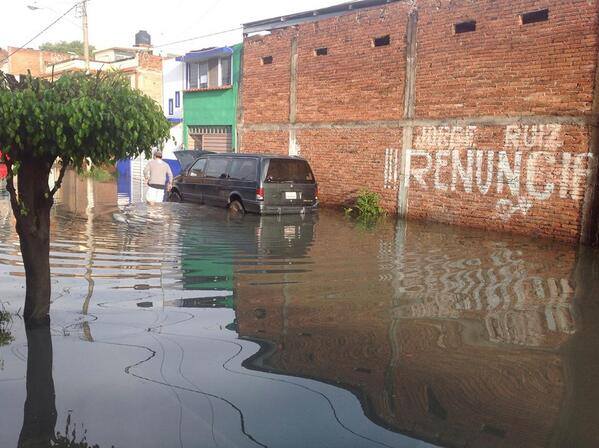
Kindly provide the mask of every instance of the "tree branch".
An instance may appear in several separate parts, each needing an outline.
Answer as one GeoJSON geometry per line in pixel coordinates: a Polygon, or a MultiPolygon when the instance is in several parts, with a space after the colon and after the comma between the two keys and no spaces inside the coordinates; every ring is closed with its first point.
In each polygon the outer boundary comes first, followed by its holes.
{"type": "Polygon", "coordinates": [[[19,202],[17,193],[14,184],[14,180],[13,165],[12,161],[7,158],[6,154],[2,154],[2,162],[6,165],[7,171],[6,184],[7,184],[6,188],[9,193],[10,197],[11,204],[15,217],[18,218],[20,213],[19,202]]]}
{"type": "Polygon", "coordinates": [[[62,182],[69,164],[69,163],[63,160],[61,161],[62,165],[60,170],[59,177],[53,188],[50,193],[51,197],[54,197],[57,191],[61,188],[62,182]]]}

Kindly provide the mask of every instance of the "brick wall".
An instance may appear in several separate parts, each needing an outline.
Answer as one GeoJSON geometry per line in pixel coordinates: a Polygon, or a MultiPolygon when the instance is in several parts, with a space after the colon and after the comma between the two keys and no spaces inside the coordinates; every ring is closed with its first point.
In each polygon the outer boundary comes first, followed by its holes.
{"type": "Polygon", "coordinates": [[[567,241],[579,240],[582,229],[588,180],[592,178],[592,115],[599,32],[596,0],[481,0],[417,0],[412,4],[397,2],[272,31],[269,35],[244,39],[243,102],[240,150],[283,153],[293,148],[310,162],[315,172],[323,205],[346,204],[362,187],[378,192],[386,209],[412,218],[555,237],[567,241]],[[408,23],[410,14],[417,14],[415,69],[410,71],[408,62],[408,23]],[[522,25],[521,14],[548,8],[550,20],[522,25]],[[455,34],[455,24],[476,20],[476,31],[455,34]],[[390,45],[374,48],[372,38],[390,35],[390,45]],[[413,79],[415,95],[404,99],[407,80],[413,79]],[[297,72],[293,77],[292,58],[297,47],[297,72]],[[403,115],[407,105],[415,110],[413,117],[403,115]],[[263,56],[273,56],[272,64],[262,65],[263,56]],[[316,56],[316,48],[327,48],[327,55],[316,56]]]}
{"type": "Polygon", "coordinates": [[[378,129],[330,129],[302,130],[298,132],[298,139],[301,155],[309,160],[315,175],[319,183],[319,199],[326,204],[344,204],[351,205],[352,200],[356,198],[361,190],[366,186],[380,195],[384,206],[391,210],[395,210],[397,193],[393,183],[389,183],[389,188],[385,188],[385,162],[389,160],[386,154],[391,154],[396,161],[397,147],[388,149],[390,142],[401,142],[401,130],[380,128],[378,129]]]}
{"type": "Polygon", "coordinates": [[[284,29],[268,36],[257,36],[244,40],[244,46],[243,79],[244,89],[242,93],[244,112],[243,118],[246,123],[270,123],[285,122],[289,119],[290,71],[290,54],[291,38],[295,33],[295,29],[284,29]],[[263,64],[262,59],[269,56],[273,58],[271,64],[263,64]]]}
{"type": "Polygon", "coordinates": [[[5,73],[8,69],[7,67],[8,65],[8,61],[7,59],[9,54],[7,50],[0,48],[0,70],[5,71],[5,73]]]}
{"type": "Polygon", "coordinates": [[[396,6],[371,9],[326,20],[312,24],[298,26],[298,77],[297,81],[298,101],[297,119],[301,122],[333,122],[369,120],[389,120],[402,118],[403,108],[403,88],[405,69],[405,38],[405,30],[407,5],[400,4],[396,6]],[[373,48],[372,38],[390,35],[390,46],[373,48]],[[314,51],[319,48],[327,48],[327,56],[316,56],[314,51]]]}
{"type": "Polygon", "coordinates": [[[419,8],[417,92],[416,111],[418,117],[437,118],[506,114],[541,115],[590,113],[592,99],[597,47],[597,16],[595,3],[584,0],[526,0],[438,1],[427,0],[418,2],[419,8]],[[549,8],[549,21],[525,25],[520,25],[520,13],[549,8]],[[476,20],[476,32],[454,35],[453,24],[469,19],[476,20]]]}
{"type": "Polygon", "coordinates": [[[154,55],[148,52],[138,52],[139,62],[139,66],[145,69],[149,70],[158,71],[162,72],[162,59],[160,56],[154,55]]]}
{"type": "MultiPolygon", "coordinates": [[[[17,75],[26,74],[29,70],[33,76],[45,75],[45,70],[46,66],[54,64],[61,61],[67,60],[72,58],[72,56],[66,53],[62,53],[47,51],[43,51],[32,49],[22,49],[10,56],[8,67],[11,74],[17,75]]],[[[10,53],[14,52],[18,48],[8,47],[8,52],[10,53]]]]}

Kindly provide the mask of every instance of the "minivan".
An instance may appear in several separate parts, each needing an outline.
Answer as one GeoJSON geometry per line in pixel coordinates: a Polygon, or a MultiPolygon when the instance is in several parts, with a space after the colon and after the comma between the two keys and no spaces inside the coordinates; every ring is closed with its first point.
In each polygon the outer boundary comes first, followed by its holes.
{"type": "Polygon", "coordinates": [[[185,166],[180,175],[175,177],[169,199],[174,202],[187,201],[228,208],[235,213],[283,214],[312,212],[318,208],[317,184],[312,170],[307,161],[301,158],[258,154],[232,154],[204,154],[185,166]]]}

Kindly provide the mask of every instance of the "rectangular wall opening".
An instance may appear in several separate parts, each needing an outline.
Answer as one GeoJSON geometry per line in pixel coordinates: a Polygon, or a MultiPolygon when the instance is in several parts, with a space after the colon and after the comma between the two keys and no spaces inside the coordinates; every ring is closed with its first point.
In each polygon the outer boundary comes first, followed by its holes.
{"type": "Polygon", "coordinates": [[[273,56],[264,56],[266,57],[262,57],[261,60],[262,65],[268,65],[273,63],[273,56]]]}
{"type": "Polygon", "coordinates": [[[320,48],[315,49],[315,56],[324,56],[328,54],[328,48],[324,47],[320,48]]]}
{"type": "Polygon", "coordinates": [[[373,47],[379,47],[386,46],[390,45],[390,35],[387,35],[383,36],[377,37],[373,39],[373,47]]]}
{"type": "Polygon", "coordinates": [[[454,33],[457,34],[472,32],[476,31],[476,21],[472,20],[468,21],[467,21],[454,24],[454,33]]]}
{"type": "Polygon", "coordinates": [[[531,24],[550,20],[549,19],[549,9],[545,9],[526,13],[520,15],[522,25],[531,24]]]}

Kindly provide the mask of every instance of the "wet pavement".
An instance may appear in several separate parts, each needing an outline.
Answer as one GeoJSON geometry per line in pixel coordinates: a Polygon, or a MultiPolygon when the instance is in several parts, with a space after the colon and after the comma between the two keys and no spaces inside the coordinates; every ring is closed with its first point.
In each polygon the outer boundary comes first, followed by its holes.
{"type": "MultiPolygon", "coordinates": [[[[554,242],[429,224],[386,221],[370,229],[326,210],[315,216],[229,217],[225,211],[188,204],[165,204],[149,207],[117,192],[117,183],[97,183],[69,175],[53,212],[52,242],[53,296],[51,328],[26,329],[17,315],[6,328],[14,340],[0,349],[0,447],[48,446],[51,436],[65,447],[78,441],[101,447],[542,447],[599,447],[599,253],[554,242]]],[[[0,196],[0,298],[7,310],[17,314],[25,296],[23,270],[7,196],[0,196]]]]}

